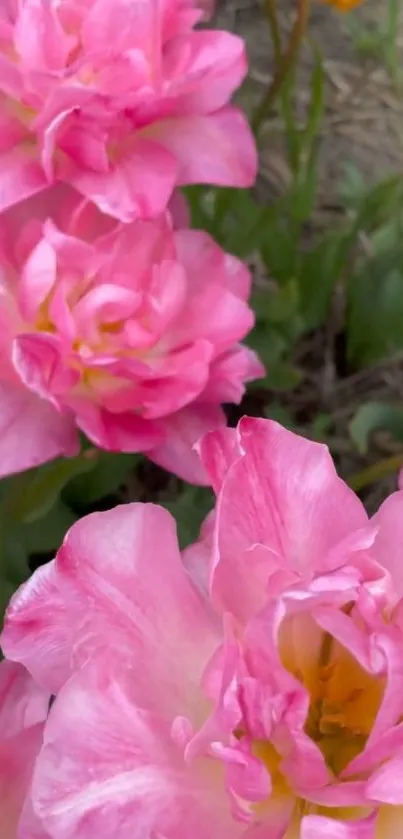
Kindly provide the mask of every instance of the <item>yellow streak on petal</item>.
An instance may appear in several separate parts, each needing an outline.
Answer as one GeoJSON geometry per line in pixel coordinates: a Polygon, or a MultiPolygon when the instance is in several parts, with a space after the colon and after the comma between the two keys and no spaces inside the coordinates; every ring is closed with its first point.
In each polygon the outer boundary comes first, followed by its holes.
{"type": "Polygon", "coordinates": [[[384,806],[380,808],[375,834],[375,839],[400,839],[403,835],[403,806],[384,806]]]}

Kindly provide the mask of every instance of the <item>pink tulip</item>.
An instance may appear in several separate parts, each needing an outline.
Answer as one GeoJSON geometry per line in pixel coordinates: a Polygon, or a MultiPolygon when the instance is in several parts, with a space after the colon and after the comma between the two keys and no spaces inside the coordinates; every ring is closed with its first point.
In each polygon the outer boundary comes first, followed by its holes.
{"type": "Polygon", "coordinates": [[[154,220],[118,225],[85,202],[78,202],[72,192],[64,187],[50,193],[41,203],[35,198],[5,214],[2,224],[2,278],[0,288],[0,315],[2,330],[0,345],[0,476],[23,470],[61,454],[74,454],[78,447],[77,426],[99,447],[113,451],[145,451],[158,463],[193,482],[206,482],[206,475],[192,446],[201,435],[225,422],[220,403],[241,401],[245,382],[263,374],[263,367],[251,351],[238,343],[253,326],[253,314],[248,305],[250,274],[241,262],[221,250],[205,232],[173,228],[169,213],[154,220]],[[54,204],[54,220],[43,221],[47,206],[54,204]],[[21,212],[29,219],[22,225],[21,212]]]}
{"type": "Polygon", "coordinates": [[[40,825],[26,799],[31,782],[36,757],[41,746],[43,734],[43,724],[48,713],[49,695],[36,685],[23,666],[2,660],[0,664],[0,819],[2,839],[24,839],[26,829],[33,839],[48,839],[48,835],[40,825]]]}
{"type": "Polygon", "coordinates": [[[131,504],[84,518],[70,530],[53,564],[39,570],[13,599],[1,641],[6,656],[24,663],[43,687],[56,692],[32,786],[31,807],[53,839],[184,839],[323,839],[398,839],[403,829],[403,492],[393,494],[370,522],[354,493],[337,477],[328,450],[265,420],[244,419],[236,431],[222,430],[206,436],[199,448],[217,495],[217,505],[204,526],[202,540],[180,556],[173,522],[167,511],[152,505],[131,504]]]}
{"type": "Polygon", "coordinates": [[[153,217],[164,211],[175,185],[201,183],[250,187],[256,175],[256,152],[249,126],[241,113],[227,104],[232,94],[244,78],[247,68],[243,41],[231,33],[191,29],[203,13],[189,0],[19,0],[3,0],[0,16],[0,211],[58,181],[70,184],[105,212],[125,222],[153,217]]]}

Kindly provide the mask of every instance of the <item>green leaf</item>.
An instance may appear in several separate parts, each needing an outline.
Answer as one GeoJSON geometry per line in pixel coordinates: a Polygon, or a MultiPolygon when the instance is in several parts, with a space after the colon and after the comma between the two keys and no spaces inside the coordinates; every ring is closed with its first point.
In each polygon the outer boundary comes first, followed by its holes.
{"type": "Polygon", "coordinates": [[[3,528],[0,532],[0,559],[1,575],[12,585],[16,588],[29,576],[30,572],[28,564],[28,554],[20,538],[20,534],[6,532],[3,528]]]}
{"type": "Polygon", "coordinates": [[[281,391],[290,390],[296,388],[301,383],[302,377],[302,373],[291,365],[286,362],[278,362],[278,363],[269,368],[267,375],[264,381],[266,387],[272,390],[281,391]]]}
{"type": "Polygon", "coordinates": [[[46,515],[56,502],[61,491],[71,479],[81,473],[91,470],[96,462],[96,452],[91,449],[78,457],[54,460],[35,470],[31,470],[16,477],[12,492],[4,498],[0,514],[0,519],[10,522],[32,522],[46,515]]]}
{"type": "Polygon", "coordinates": [[[195,541],[198,537],[201,525],[205,517],[212,508],[214,504],[213,494],[209,488],[199,487],[185,487],[182,493],[172,502],[163,502],[163,504],[171,513],[174,517],[177,525],[179,542],[182,549],[195,541]]]}
{"type": "Polygon", "coordinates": [[[191,226],[197,229],[203,229],[214,235],[215,232],[214,227],[213,210],[214,206],[214,192],[212,189],[197,185],[184,188],[183,192],[186,198],[190,212],[191,220],[191,226]]]}
{"type": "Polygon", "coordinates": [[[347,292],[347,302],[348,354],[350,359],[362,365],[368,365],[378,360],[391,355],[403,347],[403,245],[402,248],[375,256],[372,260],[363,263],[360,269],[348,279],[347,292]]]}
{"type": "Polygon", "coordinates": [[[46,516],[30,523],[19,526],[18,533],[19,538],[26,551],[29,555],[34,554],[43,554],[55,551],[60,547],[67,532],[77,519],[74,514],[59,498],[46,516]]]}
{"type": "Polygon", "coordinates": [[[324,114],[324,94],[325,74],[321,54],[317,49],[314,49],[314,65],[310,81],[310,100],[308,110],[306,125],[303,131],[303,143],[304,153],[306,156],[310,155],[313,148],[315,148],[324,114]]]}
{"type": "Polygon", "coordinates": [[[397,212],[401,210],[401,205],[403,194],[403,180],[400,175],[386,178],[367,190],[361,197],[358,208],[356,224],[359,229],[365,229],[369,232],[371,232],[384,223],[389,221],[392,216],[397,212]]]}
{"type": "Polygon", "coordinates": [[[293,232],[290,225],[282,216],[278,210],[272,217],[270,222],[267,226],[261,239],[260,248],[261,255],[270,276],[276,279],[278,283],[286,283],[295,276],[295,270],[296,256],[298,244],[295,240],[293,232]]]}
{"type": "Polygon", "coordinates": [[[277,324],[289,319],[294,315],[298,308],[298,287],[295,280],[291,279],[279,287],[274,291],[263,289],[256,290],[252,296],[252,306],[257,315],[258,319],[270,324],[277,324]]]}
{"type": "Polygon", "coordinates": [[[293,93],[295,89],[295,68],[289,74],[282,87],[281,93],[279,98],[282,116],[286,131],[286,141],[288,161],[291,169],[296,176],[300,166],[300,159],[302,148],[302,133],[299,128],[294,114],[293,97],[293,93]]]}
{"type": "Polygon", "coordinates": [[[265,407],[263,412],[265,417],[269,419],[273,420],[279,423],[285,427],[291,430],[295,429],[295,423],[291,413],[288,409],[278,403],[274,402],[265,407]]]}
{"type": "MultiPolygon", "coordinates": [[[[10,600],[12,596],[15,592],[18,586],[12,583],[4,577],[0,576],[0,628],[1,626],[3,617],[10,600]]],[[[0,566],[1,564],[1,556],[0,558],[0,566]]],[[[1,659],[1,651],[0,653],[0,661],[1,659]]]]}
{"type": "Polygon", "coordinates": [[[371,248],[373,252],[378,255],[398,248],[399,244],[403,237],[403,220],[401,212],[397,217],[392,218],[378,228],[373,234],[371,238],[371,248]]]}
{"type": "Polygon", "coordinates": [[[312,330],[320,326],[324,321],[328,312],[334,287],[345,265],[350,247],[350,241],[346,234],[330,232],[310,251],[301,256],[297,281],[299,289],[300,303],[300,313],[307,331],[312,330]]]}
{"type": "Polygon", "coordinates": [[[363,175],[356,165],[349,161],[344,164],[342,177],[338,192],[345,205],[352,208],[356,209],[359,205],[366,193],[366,184],[363,175]]]}
{"type": "Polygon", "coordinates": [[[309,436],[316,440],[320,442],[326,441],[333,424],[333,420],[330,414],[323,413],[319,413],[312,422],[309,436]]]}
{"type": "Polygon", "coordinates": [[[17,589],[29,576],[30,572],[27,553],[17,537],[1,528],[0,533],[0,627],[5,610],[11,597],[17,589]]]}
{"type": "Polygon", "coordinates": [[[316,201],[318,181],[318,173],[316,165],[312,164],[304,170],[295,183],[290,195],[289,203],[291,218],[295,221],[300,223],[308,221],[314,209],[316,201]]]}
{"type": "Polygon", "coordinates": [[[306,124],[300,132],[300,145],[298,163],[298,168],[294,172],[294,182],[289,197],[288,204],[291,219],[300,224],[305,221],[309,220],[315,206],[318,186],[318,156],[320,145],[320,127],[323,120],[324,110],[324,84],[325,76],[321,58],[319,52],[315,49],[315,60],[310,82],[310,96],[306,124]]]}
{"type": "MultiPolygon", "coordinates": [[[[265,366],[270,367],[281,359],[288,349],[288,343],[285,337],[273,327],[268,329],[266,323],[261,321],[257,323],[255,329],[251,332],[247,338],[247,343],[260,357],[265,366]]],[[[261,386],[261,382],[257,382],[257,386],[261,386]]]]}
{"type": "Polygon", "coordinates": [[[359,452],[364,453],[368,451],[370,437],[372,433],[378,429],[383,429],[391,433],[396,440],[403,442],[403,408],[396,405],[378,402],[370,402],[361,406],[354,417],[349,426],[350,434],[359,452]]]}
{"type": "Polygon", "coordinates": [[[123,484],[129,473],[133,471],[142,457],[137,454],[112,453],[100,451],[97,457],[97,463],[91,471],[80,475],[70,482],[64,491],[63,496],[66,501],[73,506],[84,507],[93,503],[106,496],[115,494],[123,484]]]}
{"type": "Polygon", "coordinates": [[[259,206],[250,193],[244,190],[237,190],[225,216],[221,221],[218,238],[222,246],[229,252],[241,258],[245,259],[251,255],[254,251],[259,249],[269,227],[276,215],[274,207],[259,206]]]}

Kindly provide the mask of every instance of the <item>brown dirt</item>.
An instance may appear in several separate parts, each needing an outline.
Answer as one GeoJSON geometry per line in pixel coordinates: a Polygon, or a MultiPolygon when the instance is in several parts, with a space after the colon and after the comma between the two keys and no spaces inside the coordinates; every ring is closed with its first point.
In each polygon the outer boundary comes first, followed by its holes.
{"type": "MultiPolygon", "coordinates": [[[[322,129],[319,209],[337,206],[339,188],[346,162],[354,163],[368,180],[380,179],[386,174],[403,166],[403,101],[393,89],[385,67],[375,60],[365,60],[357,54],[348,26],[348,17],[318,2],[314,6],[311,14],[310,35],[323,56],[327,79],[326,102],[326,115],[322,129]]],[[[221,3],[216,18],[216,25],[240,34],[246,39],[250,64],[250,77],[242,95],[242,104],[250,112],[270,82],[273,71],[273,53],[268,26],[264,11],[264,0],[226,0],[221,3]]],[[[261,175],[271,193],[281,192],[290,178],[284,152],[284,133],[281,120],[272,115],[267,124],[264,136],[265,142],[261,157],[261,175]]],[[[308,47],[302,51],[298,69],[298,86],[297,95],[302,111],[307,102],[309,78],[312,67],[312,50],[308,47]]],[[[384,14],[384,4],[378,0],[366,0],[355,13],[365,27],[378,25],[384,14]]],[[[292,21],[296,0],[278,0],[284,41],[292,21]]],[[[403,47],[403,19],[402,15],[402,43],[403,47]]]]}

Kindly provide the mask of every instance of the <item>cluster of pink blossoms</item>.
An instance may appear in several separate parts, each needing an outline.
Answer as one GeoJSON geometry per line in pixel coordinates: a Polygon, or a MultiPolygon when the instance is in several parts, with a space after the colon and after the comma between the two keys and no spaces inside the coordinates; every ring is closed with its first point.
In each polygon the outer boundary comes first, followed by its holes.
{"type": "Polygon", "coordinates": [[[200,435],[225,423],[221,404],[241,400],[245,382],[263,375],[263,367],[254,354],[239,343],[254,325],[248,304],[250,281],[248,271],[238,260],[226,254],[204,233],[188,230],[185,204],[174,190],[184,184],[205,183],[243,187],[253,184],[257,165],[255,145],[245,117],[227,102],[247,73],[243,40],[227,32],[194,29],[203,13],[194,0],[2,0],[0,11],[0,476],[23,470],[58,456],[77,453],[80,429],[98,446],[113,451],[141,451],[191,482],[206,482],[206,474],[191,448],[200,435]]]}
{"type": "Polygon", "coordinates": [[[4,839],[310,839],[398,839],[403,833],[403,492],[392,494],[370,521],[357,497],[337,476],[327,449],[291,433],[273,422],[245,418],[236,430],[216,430],[200,441],[199,454],[217,495],[216,507],[205,522],[200,541],[179,555],[174,523],[167,511],[150,504],[132,504],[92,515],[72,526],[54,562],[38,570],[11,602],[1,640],[7,661],[0,666],[5,692],[14,691],[12,710],[4,703],[6,739],[1,742],[0,793],[4,839]],[[55,697],[46,720],[45,693],[55,697]],[[19,751],[11,749],[18,737],[19,751]]]}

